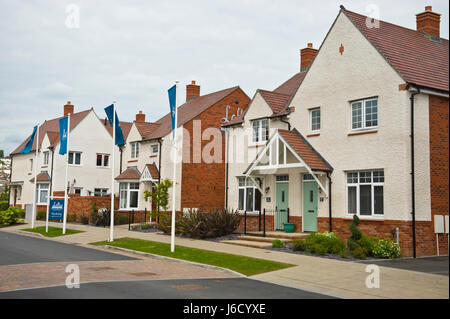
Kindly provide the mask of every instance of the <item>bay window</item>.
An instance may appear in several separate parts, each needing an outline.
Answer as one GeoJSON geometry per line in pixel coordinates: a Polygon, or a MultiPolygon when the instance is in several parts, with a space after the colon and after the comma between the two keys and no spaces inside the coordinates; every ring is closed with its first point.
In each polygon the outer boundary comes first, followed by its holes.
{"type": "MultiPolygon", "coordinates": [[[[245,177],[238,177],[238,210],[242,211],[253,212],[257,212],[261,211],[261,197],[262,199],[261,193],[254,182],[249,178],[245,179],[245,177]]],[[[262,183],[260,179],[256,179],[256,180],[261,188],[262,183]]]]}
{"type": "Polygon", "coordinates": [[[347,172],[347,210],[349,215],[372,216],[380,216],[384,215],[384,197],[383,193],[384,187],[384,170],[373,170],[371,171],[347,172]]]}
{"type": "Polygon", "coordinates": [[[49,184],[47,183],[37,183],[36,186],[36,203],[39,204],[47,204],[47,199],[49,191],[49,184]]]}
{"type": "Polygon", "coordinates": [[[119,187],[120,199],[120,209],[133,209],[138,208],[139,188],[139,183],[127,182],[123,182],[125,183],[120,183],[119,187]]]}

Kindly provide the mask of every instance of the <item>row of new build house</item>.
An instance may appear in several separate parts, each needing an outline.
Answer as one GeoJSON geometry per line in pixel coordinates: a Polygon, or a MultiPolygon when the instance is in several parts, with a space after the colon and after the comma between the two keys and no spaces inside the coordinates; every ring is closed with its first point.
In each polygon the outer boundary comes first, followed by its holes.
{"type": "MultiPolygon", "coordinates": [[[[382,21],[376,21],[341,6],[336,18],[318,50],[310,44],[300,51],[300,72],[289,75],[284,83],[272,90],[257,90],[252,99],[238,86],[203,95],[195,81],[186,86],[186,102],[178,107],[178,150],[176,210],[195,209],[211,210],[224,208],[246,212],[249,219],[263,211],[275,213],[273,228],[279,229],[284,222],[293,222],[298,232],[330,230],[347,237],[349,224],[355,214],[361,218],[360,229],[368,235],[394,239],[396,229],[404,255],[436,255],[435,216],[448,215],[448,117],[449,79],[448,40],[440,37],[440,14],[433,12],[431,7],[416,15],[417,29],[413,30],[382,21]]],[[[108,196],[111,182],[111,126],[91,109],[78,111],[69,101],[64,107],[64,115],[71,113],[71,140],[69,158],[69,181],[65,180],[65,158],[58,154],[59,145],[58,118],[46,121],[39,128],[39,156],[36,197],[38,205],[45,205],[48,194],[68,187],[70,192],[86,196],[108,196]]],[[[139,111],[134,122],[120,122],[126,142],[124,146],[115,148],[117,193],[120,211],[151,209],[151,203],[143,195],[162,179],[173,177],[172,131],[170,113],[154,123],[146,121],[146,115],[139,111]]],[[[25,205],[33,202],[33,154],[19,154],[27,139],[12,152],[12,169],[10,196],[10,205],[25,205]]],[[[441,253],[448,251],[447,235],[441,234],[439,240],[441,253]]]]}

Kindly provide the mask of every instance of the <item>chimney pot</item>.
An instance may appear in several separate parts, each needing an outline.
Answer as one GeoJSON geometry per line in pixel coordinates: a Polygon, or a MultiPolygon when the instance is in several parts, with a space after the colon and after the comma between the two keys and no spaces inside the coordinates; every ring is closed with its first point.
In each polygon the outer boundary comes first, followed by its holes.
{"type": "Polygon", "coordinates": [[[200,96],[200,86],[198,85],[196,85],[196,81],[192,80],[191,83],[186,86],[186,102],[190,100],[199,96],[200,96]]]}
{"type": "Polygon", "coordinates": [[[138,115],[137,113],[136,116],[136,122],[145,122],[145,113],[144,115],[142,111],[139,111],[138,115]]]}
{"type": "Polygon", "coordinates": [[[68,100],[66,105],[64,105],[64,117],[68,116],[68,114],[73,114],[74,112],[74,105],[72,105],[70,101],[69,102],[68,100]]]}
{"type": "Polygon", "coordinates": [[[301,72],[306,71],[309,67],[318,51],[318,50],[313,48],[313,44],[312,43],[308,43],[306,48],[301,49],[300,52],[300,70],[301,72]]]}
{"type": "Polygon", "coordinates": [[[440,37],[440,18],[441,14],[432,11],[432,6],[426,6],[425,11],[416,15],[416,21],[417,31],[423,32],[431,36],[436,37],[440,37]]]}

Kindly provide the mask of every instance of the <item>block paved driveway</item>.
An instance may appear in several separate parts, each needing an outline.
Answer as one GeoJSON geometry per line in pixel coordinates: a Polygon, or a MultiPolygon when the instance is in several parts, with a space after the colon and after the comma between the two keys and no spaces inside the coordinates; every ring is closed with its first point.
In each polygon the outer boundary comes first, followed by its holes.
{"type": "Polygon", "coordinates": [[[124,253],[113,253],[96,247],[68,244],[32,236],[0,231],[0,299],[7,298],[274,298],[328,298],[327,296],[292,288],[245,278],[233,273],[183,262],[124,253]],[[80,271],[81,288],[77,289],[68,289],[65,285],[67,275],[66,268],[70,264],[78,264],[80,271]]]}

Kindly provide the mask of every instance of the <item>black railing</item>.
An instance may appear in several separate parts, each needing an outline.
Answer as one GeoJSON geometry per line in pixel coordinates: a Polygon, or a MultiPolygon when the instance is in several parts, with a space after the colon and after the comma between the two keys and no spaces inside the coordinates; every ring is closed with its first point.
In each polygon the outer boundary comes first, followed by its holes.
{"type": "Polygon", "coordinates": [[[243,233],[245,235],[249,234],[259,236],[266,236],[266,232],[275,230],[274,225],[275,221],[276,211],[272,209],[264,209],[255,213],[249,213],[246,211],[243,212],[243,229],[242,227],[243,233]]]}

